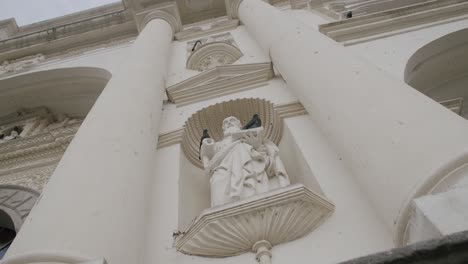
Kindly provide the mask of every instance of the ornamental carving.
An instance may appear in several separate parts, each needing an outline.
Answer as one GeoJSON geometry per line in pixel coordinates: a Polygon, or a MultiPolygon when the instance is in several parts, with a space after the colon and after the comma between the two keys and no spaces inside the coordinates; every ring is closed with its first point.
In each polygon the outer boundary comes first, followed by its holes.
{"type": "Polygon", "coordinates": [[[238,60],[243,54],[237,47],[231,33],[226,33],[192,41],[187,43],[187,49],[189,56],[187,62],[187,69],[197,70],[202,72],[220,66],[231,64],[238,60]]]}
{"type": "Polygon", "coordinates": [[[236,61],[243,55],[240,50],[236,47],[226,43],[222,42],[211,42],[213,43],[205,44],[192,53],[187,62],[187,68],[192,70],[203,71],[211,69],[217,66],[221,66],[234,63],[236,61]]]}
{"type": "Polygon", "coordinates": [[[54,114],[44,107],[36,107],[38,108],[21,109],[13,113],[0,117],[0,184],[8,184],[25,187],[38,191],[42,190],[58,163],[68,145],[81,124],[82,119],[70,117],[62,114],[54,114]]]}
{"type": "Polygon", "coordinates": [[[223,139],[217,142],[210,138],[207,129],[202,138],[200,155],[204,165],[206,175],[210,177],[211,203],[212,207],[247,198],[256,194],[264,193],[274,189],[288,186],[290,184],[289,177],[279,156],[279,149],[272,141],[264,138],[263,129],[261,126],[261,120],[256,113],[247,125],[242,126],[240,121],[235,117],[231,116],[224,119],[222,124],[223,134],[223,139]]]}
{"type": "Polygon", "coordinates": [[[37,65],[45,60],[45,56],[41,54],[35,54],[37,55],[33,55],[21,58],[15,60],[5,61],[0,65],[0,74],[10,73],[14,73],[32,68],[32,67],[37,65]]]}

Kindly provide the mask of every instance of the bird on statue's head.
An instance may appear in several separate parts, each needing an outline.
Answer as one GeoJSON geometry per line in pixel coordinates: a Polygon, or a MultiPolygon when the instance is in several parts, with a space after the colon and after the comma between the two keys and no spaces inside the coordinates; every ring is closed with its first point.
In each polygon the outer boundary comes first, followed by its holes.
{"type": "Polygon", "coordinates": [[[243,128],[244,130],[249,129],[257,128],[262,126],[262,122],[258,114],[254,114],[252,118],[243,128]]]}

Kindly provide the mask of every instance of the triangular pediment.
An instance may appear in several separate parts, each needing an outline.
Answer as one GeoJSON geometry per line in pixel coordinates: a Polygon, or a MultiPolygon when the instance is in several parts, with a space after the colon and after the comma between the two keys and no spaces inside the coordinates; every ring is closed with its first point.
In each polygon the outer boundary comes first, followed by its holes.
{"type": "Polygon", "coordinates": [[[258,87],[267,82],[274,75],[272,66],[270,62],[264,63],[247,64],[233,65],[229,65],[219,66],[204,72],[180,82],[167,88],[168,100],[178,105],[182,105],[204,100],[222,95],[234,93],[246,89],[258,87]]]}

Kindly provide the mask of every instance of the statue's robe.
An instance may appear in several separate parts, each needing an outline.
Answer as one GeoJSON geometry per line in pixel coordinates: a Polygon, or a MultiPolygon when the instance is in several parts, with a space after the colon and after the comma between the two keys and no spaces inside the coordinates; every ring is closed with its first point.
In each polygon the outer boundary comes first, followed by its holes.
{"type": "Polygon", "coordinates": [[[278,149],[274,143],[266,139],[261,146],[256,149],[241,140],[233,140],[230,136],[215,144],[215,154],[210,161],[209,174],[212,175],[210,180],[212,197],[211,201],[213,206],[219,205],[251,196],[256,194],[265,192],[278,187],[283,187],[289,185],[289,180],[283,165],[278,156],[278,149]],[[269,182],[269,177],[276,177],[274,187],[269,182]]]}

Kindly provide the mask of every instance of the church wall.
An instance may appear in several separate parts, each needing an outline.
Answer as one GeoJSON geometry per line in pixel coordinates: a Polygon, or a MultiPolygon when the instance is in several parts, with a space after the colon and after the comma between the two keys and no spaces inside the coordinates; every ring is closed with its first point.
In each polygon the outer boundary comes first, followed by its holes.
{"type": "Polygon", "coordinates": [[[285,126],[290,130],[292,135],[296,140],[305,160],[311,168],[313,174],[323,191],[324,195],[335,204],[335,210],[331,217],[324,222],[324,224],[302,239],[278,246],[273,249],[273,256],[275,263],[298,263],[307,260],[313,260],[318,263],[336,263],[347,259],[390,248],[393,246],[391,233],[372,207],[370,202],[354,180],[344,162],[330,146],[318,127],[314,124],[307,115],[285,119],[285,126]]]}
{"type": "Polygon", "coordinates": [[[468,27],[468,20],[463,20],[445,24],[432,26],[401,34],[397,34],[393,36],[350,46],[346,48],[357,54],[363,58],[376,65],[397,79],[404,81],[405,68],[412,55],[419,49],[425,45],[443,36],[468,27]]]}

